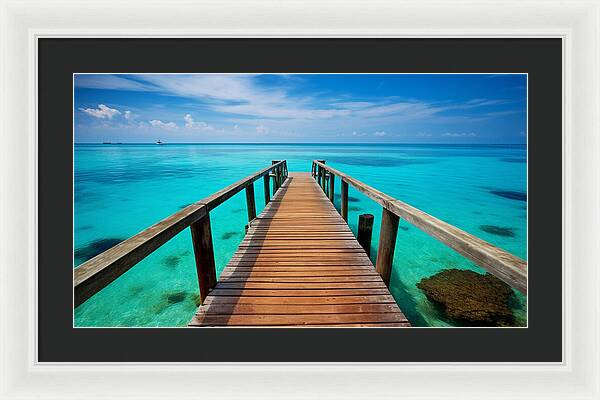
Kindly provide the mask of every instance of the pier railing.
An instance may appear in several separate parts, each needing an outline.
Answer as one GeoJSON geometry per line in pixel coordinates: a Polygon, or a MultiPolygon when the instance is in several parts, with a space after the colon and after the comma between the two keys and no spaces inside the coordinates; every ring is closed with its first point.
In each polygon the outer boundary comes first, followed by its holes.
{"type": "Polygon", "coordinates": [[[264,181],[265,205],[270,201],[270,181],[273,180],[273,194],[277,191],[288,176],[287,160],[274,160],[271,166],[266,167],[185,208],[80,265],[74,269],[74,305],[77,307],[115,280],[139,262],[186,228],[190,226],[202,303],[208,293],[216,284],[216,274],[209,212],[245,188],[249,223],[256,217],[254,187],[253,183],[262,177],[264,181]]]}
{"type": "Polygon", "coordinates": [[[335,175],[341,180],[341,208],[340,212],[344,220],[348,221],[348,184],[352,185],[356,189],[382,206],[383,208],[378,249],[376,261],[376,269],[382,277],[385,283],[389,285],[393,262],[399,219],[403,219],[440,241],[521,292],[527,295],[527,262],[491,244],[390,196],[344,173],[325,164],[325,160],[315,160],[312,164],[312,175],[327,194],[330,200],[334,201],[335,175]]]}

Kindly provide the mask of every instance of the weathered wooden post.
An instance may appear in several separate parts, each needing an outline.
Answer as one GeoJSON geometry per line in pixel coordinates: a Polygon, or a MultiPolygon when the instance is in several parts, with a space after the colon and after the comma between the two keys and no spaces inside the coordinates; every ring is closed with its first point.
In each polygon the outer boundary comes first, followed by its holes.
{"type": "MultiPolygon", "coordinates": [[[[319,183],[323,190],[325,190],[325,179],[326,171],[324,167],[319,166],[319,173],[320,171],[319,178],[319,183]]],[[[325,160],[315,160],[318,162],[325,164],[325,160]]]]}
{"type": "Polygon", "coordinates": [[[284,181],[284,175],[283,166],[281,165],[276,169],[278,170],[279,182],[279,186],[280,188],[284,181]]]}
{"type": "Polygon", "coordinates": [[[270,175],[268,172],[263,178],[264,189],[265,205],[265,206],[269,203],[270,199],[270,175]]]}
{"type": "Polygon", "coordinates": [[[363,248],[368,256],[370,256],[371,245],[372,233],[372,229],[374,220],[374,216],[371,214],[363,214],[359,216],[358,230],[357,239],[359,243],[363,248]]]}
{"type": "Polygon", "coordinates": [[[319,186],[321,185],[321,176],[323,172],[323,168],[321,166],[317,166],[317,174],[316,179],[319,186]]]}
{"type": "Polygon", "coordinates": [[[246,197],[247,207],[248,221],[250,222],[254,219],[256,218],[256,209],[255,200],[254,189],[254,185],[255,184],[251,183],[246,187],[246,197]]]}
{"type": "Polygon", "coordinates": [[[216,273],[210,219],[208,212],[206,215],[190,225],[190,229],[192,238],[196,266],[200,292],[200,301],[203,303],[209,292],[216,284],[216,273]]]}
{"type": "MultiPolygon", "coordinates": [[[[275,168],[272,172],[274,182],[273,183],[273,194],[274,196],[276,192],[279,188],[279,183],[278,168],[275,168]]],[[[277,160],[272,160],[272,165],[276,164],[279,161],[277,160]]]]}
{"type": "Polygon", "coordinates": [[[343,180],[343,178],[341,178],[341,214],[343,218],[347,223],[348,220],[348,183],[343,180]]]}
{"type": "Polygon", "coordinates": [[[334,192],[335,180],[335,176],[334,174],[330,172],[329,175],[329,197],[330,201],[334,204],[334,192]]]}
{"type": "Polygon", "coordinates": [[[399,221],[399,217],[385,208],[383,209],[377,257],[376,262],[376,269],[382,277],[383,280],[388,287],[390,280],[393,263],[394,252],[397,235],[399,221]]]}

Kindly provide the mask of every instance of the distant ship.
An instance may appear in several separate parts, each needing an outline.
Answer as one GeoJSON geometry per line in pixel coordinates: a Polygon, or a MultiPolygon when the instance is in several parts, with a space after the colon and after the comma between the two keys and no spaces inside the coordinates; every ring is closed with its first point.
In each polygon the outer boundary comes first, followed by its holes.
{"type": "Polygon", "coordinates": [[[162,144],[164,143],[159,139],[154,143],[159,145],[162,144]]]}

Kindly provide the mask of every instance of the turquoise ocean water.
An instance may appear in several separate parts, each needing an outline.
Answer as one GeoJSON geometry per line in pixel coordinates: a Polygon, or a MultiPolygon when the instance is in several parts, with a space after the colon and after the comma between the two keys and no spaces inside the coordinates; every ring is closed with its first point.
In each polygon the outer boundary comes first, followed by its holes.
{"type": "MultiPolygon", "coordinates": [[[[269,164],[274,159],[287,159],[290,171],[310,171],[312,159],[320,159],[370,185],[523,258],[527,259],[526,145],[413,145],[229,144],[105,145],[77,144],[74,151],[75,159],[74,262],[75,266],[186,206],[269,164]]],[[[190,232],[186,229],[74,311],[75,326],[183,326],[190,320],[196,308],[198,289],[190,232]]],[[[414,326],[453,326],[415,285],[422,279],[447,268],[483,270],[406,222],[400,221],[391,285],[391,293],[414,326]]],[[[220,273],[242,239],[247,218],[244,191],[211,212],[217,273],[220,273]]],[[[355,234],[359,213],[375,214],[372,256],[376,256],[381,207],[350,186],[349,221],[355,234]]],[[[519,324],[526,325],[526,300],[520,293],[512,305],[519,324]]],[[[255,182],[257,212],[265,206],[261,182],[255,182]]],[[[339,210],[339,194],[335,204],[339,210]]]]}

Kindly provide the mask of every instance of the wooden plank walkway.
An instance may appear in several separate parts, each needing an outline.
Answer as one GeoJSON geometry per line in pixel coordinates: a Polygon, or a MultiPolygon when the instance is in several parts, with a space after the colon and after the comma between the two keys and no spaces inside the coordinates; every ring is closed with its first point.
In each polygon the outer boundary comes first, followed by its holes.
{"type": "Polygon", "coordinates": [[[216,286],[208,295],[189,324],[191,326],[233,326],[254,327],[277,326],[336,326],[341,327],[364,326],[410,326],[379,274],[345,222],[309,173],[290,173],[288,178],[264,210],[252,223],[243,241],[222,273],[216,286]]]}

